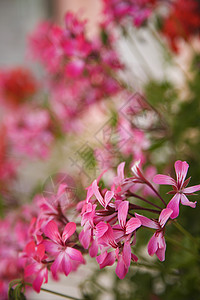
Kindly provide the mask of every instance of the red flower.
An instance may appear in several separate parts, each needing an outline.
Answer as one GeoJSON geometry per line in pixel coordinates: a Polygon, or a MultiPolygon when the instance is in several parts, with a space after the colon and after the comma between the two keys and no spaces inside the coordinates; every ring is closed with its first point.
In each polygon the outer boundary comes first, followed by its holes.
{"type": "Polygon", "coordinates": [[[26,100],[33,95],[36,91],[36,83],[34,78],[30,71],[19,67],[5,72],[0,73],[0,90],[3,100],[9,103],[10,104],[17,105],[24,102],[26,100]]]}
{"type": "Polygon", "coordinates": [[[185,39],[183,40],[188,41],[191,37],[195,35],[199,35],[200,25],[200,5],[198,1],[194,0],[178,0],[173,3],[173,5],[171,11],[167,19],[165,19],[162,30],[162,33],[166,36],[170,43],[172,49],[176,52],[178,51],[177,43],[180,38],[185,39]]]}

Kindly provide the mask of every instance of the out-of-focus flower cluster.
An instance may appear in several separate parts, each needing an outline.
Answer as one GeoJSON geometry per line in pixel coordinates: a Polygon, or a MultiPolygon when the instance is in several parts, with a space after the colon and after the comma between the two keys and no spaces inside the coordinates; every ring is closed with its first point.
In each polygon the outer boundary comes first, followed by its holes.
{"type": "Polygon", "coordinates": [[[7,299],[8,293],[8,285],[11,280],[21,277],[24,273],[24,259],[20,254],[24,249],[27,243],[30,239],[29,230],[30,224],[30,220],[38,213],[34,205],[25,205],[19,209],[21,210],[10,212],[8,213],[5,218],[0,220],[0,245],[1,243],[0,252],[0,293],[1,299],[7,299]]]}
{"type": "Polygon", "coordinates": [[[46,78],[51,96],[51,104],[54,112],[62,124],[65,131],[68,131],[73,128],[73,124],[80,115],[89,105],[98,101],[104,98],[110,97],[116,94],[121,88],[117,79],[117,72],[123,68],[113,47],[113,38],[111,33],[107,31],[106,27],[100,27],[101,35],[97,37],[88,40],[85,30],[85,21],[79,21],[72,13],[67,13],[65,17],[65,29],[56,25],[48,23],[42,23],[30,37],[30,49],[33,57],[42,63],[46,70],[46,78]]]}
{"type": "Polygon", "coordinates": [[[131,21],[129,22],[136,27],[139,27],[143,25],[148,20],[155,8],[158,1],[159,0],[130,0],[126,1],[114,0],[103,0],[104,4],[104,13],[106,17],[106,22],[109,23],[114,23],[119,26],[119,25],[123,26],[127,25],[127,21],[131,21]]]}

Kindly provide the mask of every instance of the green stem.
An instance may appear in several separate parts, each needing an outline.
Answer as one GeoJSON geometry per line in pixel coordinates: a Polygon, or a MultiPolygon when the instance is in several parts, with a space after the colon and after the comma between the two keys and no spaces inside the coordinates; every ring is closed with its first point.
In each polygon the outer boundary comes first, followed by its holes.
{"type": "Polygon", "coordinates": [[[158,270],[160,269],[156,266],[145,263],[135,262],[133,262],[134,265],[140,267],[144,267],[150,269],[154,269],[158,270]]]}
{"type": "MultiPolygon", "coordinates": [[[[41,288],[41,291],[47,292],[61,297],[74,300],[81,300],[81,299],[71,296],[66,295],[58,292],[53,291],[43,288],[41,288]]],[[[27,282],[24,282],[24,285],[32,286],[32,284],[27,282]]]]}

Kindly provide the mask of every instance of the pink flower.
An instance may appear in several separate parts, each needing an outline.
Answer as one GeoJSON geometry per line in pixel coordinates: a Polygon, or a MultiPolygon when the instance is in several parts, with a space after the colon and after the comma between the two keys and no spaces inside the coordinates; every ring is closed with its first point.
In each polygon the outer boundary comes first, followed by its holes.
{"type": "Polygon", "coordinates": [[[61,236],[59,232],[57,224],[53,220],[48,223],[44,229],[44,234],[51,240],[46,240],[43,242],[45,246],[46,251],[52,255],[55,259],[51,267],[51,270],[54,277],[57,278],[57,271],[63,272],[67,276],[71,271],[76,269],[78,265],[85,262],[81,252],[76,249],[70,246],[75,244],[68,239],[74,234],[77,225],[73,222],[69,222],[65,227],[61,236]]]}
{"type": "Polygon", "coordinates": [[[169,208],[166,208],[161,211],[158,221],[149,219],[149,218],[143,216],[135,213],[136,218],[138,218],[143,226],[156,229],[156,231],[150,240],[148,244],[148,251],[149,255],[153,256],[155,253],[160,261],[164,261],[165,259],[165,255],[166,245],[164,237],[164,228],[166,223],[172,214],[173,210],[169,208]]]}
{"type": "Polygon", "coordinates": [[[47,158],[50,152],[50,147],[54,139],[51,128],[51,121],[50,116],[47,110],[33,107],[24,106],[20,109],[18,109],[17,114],[11,114],[6,116],[4,122],[6,125],[8,134],[8,138],[13,148],[13,152],[16,152],[20,154],[26,154],[32,157],[47,158]]]}
{"type": "Polygon", "coordinates": [[[46,266],[42,262],[43,259],[46,258],[45,253],[45,248],[43,244],[37,245],[36,246],[33,240],[26,245],[25,251],[28,258],[27,257],[28,264],[25,268],[25,277],[29,277],[32,276],[35,278],[33,282],[33,287],[35,291],[39,293],[43,282],[47,283],[48,281],[48,270],[46,266]]]}
{"type": "MultiPolygon", "coordinates": [[[[96,229],[96,236],[101,249],[101,253],[96,259],[99,264],[100,268],[101,269],[107,266],[113,265],[116,259],[118,260],[117,264],[116,271],[117,276],[121,279],[123,279],[127,273],[131,262],[131,260],[136,261],[137,261],[137,257],[133,254],[131,253],[131,249],[130,240],[131,236],[127,236],[124,241],[124,243],[118,243],[116,239],[116,237],[115,230],[110,226],[112,225],[101,222],[97,224],[96,229]],[[111,248],[115,249],[115,251],[107,251],[111,248]]],[[[133,231],[140,226],[134,224],[132,230],[133,231]]],[[[140,224],[142,223],[140,222],[136,222],[140,224]]],[[[137,218],[133,218],[131,219],[135,219],[137,218]]]]}
{"type": "Polygon", "coordinates": [[[107,18],[106,19],[108,23],[114,22],[118,24],[119,25],[125,25],[129,19],[132,22],[135,27],[139,27],[143,25],[148,20],[152,13],[152,11],[156,3],[156,0],[128,0],[124,1],[118,0],[104,0],[104,14],[105,14],[107,18]]]}
{"type": "Polygon", "coordinates": [[[158,184],[171,185],[172,185],[174,191],[170,191],[169,194],[175,194],[168,204],[167,207],[173,210],[173,212],[171,216],[172,219],[176,218],[179,214],[179,204],[181,201],[181,204],[195,208],[196,206],[196,202],[190,202],[186,196],[187,195],[191,195],[195,192],[200,190],[200,185],[196,185],[191,187],[186,187],[191,179],[189,178],[185,180],[189,166],[186,161],[181,161],[179,160],[175,162],[175,169],[176,173],[177,181],[171,177],[166,175],[159,174],[154,177],[153,181],[158,184]]]}

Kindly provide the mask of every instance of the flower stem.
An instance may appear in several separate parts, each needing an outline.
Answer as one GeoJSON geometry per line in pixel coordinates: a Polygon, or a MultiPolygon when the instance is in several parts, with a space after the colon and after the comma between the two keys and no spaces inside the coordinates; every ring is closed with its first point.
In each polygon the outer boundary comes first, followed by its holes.
{"type": "Polygon", "coordinates": [[[144,267],[150,269],[158,269],[156,270],[160,269],[155,265],[151,265],[147,263],[133,262],[132,262],[135,266],[140,267],[144,267]]]}
{"type": "Polygon", "coordinates": [[[162,208],[153,203],[142,197],[136,194],[132,193],[131,192],[130,196],[137,198],[155,207],[161,210],[162,210],[162,208]]]}
{"type": "MultiPolygon", "coordinates": [[[[71,296],[66,295],[58,292],[53,291],[43,288],[41,288],[41,292],[42,291],[56,295],[64,298],[75,300],[81,300],[81,299],[71,296]]],[[[24,285],[32,286],[32,284],[27,282],[24,282],[24,285]]]]}
{"type": "Polygon", "coordinates": [[[132,211],[132,209],[135,210],[133,209],[139,210],[143,210],[148,211],[153,213],[157,213],[160,214],[160,210],[157,210],[145,208],[138,205],[137,205],[130,203],[129,202],[129,206],[132,211]]]}
{"type": "Polygon", "coordinates": [[[147,182],[147,184],[154,192],[162,202],[165,206],[166,207],[167,206],[164,200],[154,187],[152,185],[150,182],[147,182]]]}

